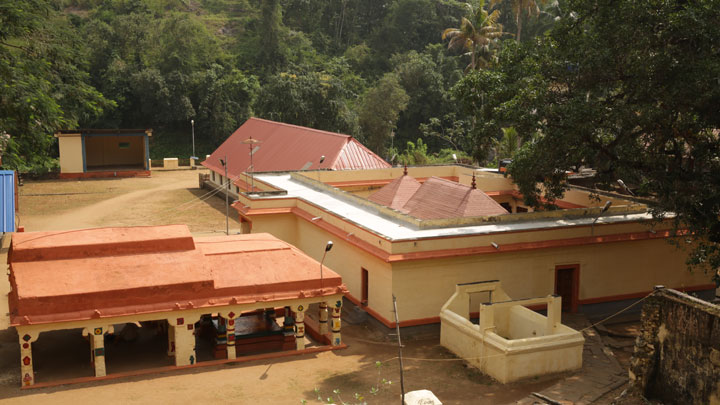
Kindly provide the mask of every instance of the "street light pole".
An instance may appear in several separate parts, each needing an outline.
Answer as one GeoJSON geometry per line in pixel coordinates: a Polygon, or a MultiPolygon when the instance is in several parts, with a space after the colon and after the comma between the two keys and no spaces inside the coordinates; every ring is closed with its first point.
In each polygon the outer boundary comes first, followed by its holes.
{"type": "Polygon", "coordinates": [[[226,211],[226,235],[229,235],[229,184],[230,184],[228,176],[228,167],[227,156],[225,154],[224,159],[220,159],[221,164],[224,166],[225,177],[225,181],[223,185],[225,193],[226,211]]]}
{"type": "Polygon", "coordinates": [[[195,159],[196,157],[195,151],[194,132],[194,120],[195,119],[191,120],[192,132],[192,154],[191,159],[195,159]]]}
{"type": "Polygon", "coordinates": [[[328,241],[321,261],[320,264],[321,287],[321,293],[324,288],[323,277],[323,264],[327,253],[331,250],[333,246],[333,242],[332,241],[328,241]]]}

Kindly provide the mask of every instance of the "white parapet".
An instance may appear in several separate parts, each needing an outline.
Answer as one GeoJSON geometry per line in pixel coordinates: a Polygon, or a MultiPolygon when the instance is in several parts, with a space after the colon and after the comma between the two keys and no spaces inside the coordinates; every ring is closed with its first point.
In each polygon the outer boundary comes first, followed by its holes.
{"type": "Polygon", "coordinates": [[[582,355],[584,339],[581,333],[561,324],[561,298],[556,296],[518,300],[511,300],[496,281],[457,285],[456,291],[443,307],[440,314],[441,324],[441,344],[466,361],[502,383],[507,383],[530,377],[578,369],[582,366],[582,355]],[[480,318],[477,325],[470,321],[470,293],[489,292],[490,301],[479,305],[480,318]],[[548,316],[544,316],[524,306],[546,304],[548,308],[548,316]]]}

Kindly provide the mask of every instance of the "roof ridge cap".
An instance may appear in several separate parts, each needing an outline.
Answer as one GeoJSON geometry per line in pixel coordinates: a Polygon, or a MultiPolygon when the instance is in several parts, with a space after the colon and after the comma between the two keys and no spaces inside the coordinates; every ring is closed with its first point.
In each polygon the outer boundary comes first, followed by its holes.
{"type": "Polygon", "coordinates": [[[336,136],[344,138],[352,138],[352,135],[343,134],[338,132],[334,132],[317,129],[294,124],[284,123],[285,122],[274,121],[257,117],[251,117],[245,122],[252,120],[259,121],[271,124],[275,124],[283,126],[296,128],[309,131],[316,132],[322,134],[336,136]]]}

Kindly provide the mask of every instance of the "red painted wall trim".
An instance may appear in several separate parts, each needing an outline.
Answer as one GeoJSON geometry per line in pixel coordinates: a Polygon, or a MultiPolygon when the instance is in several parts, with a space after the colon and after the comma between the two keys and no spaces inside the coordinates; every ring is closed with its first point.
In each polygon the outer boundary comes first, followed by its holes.
{"type": "MultiPolygon", "coordinates": [[[[651,293],[653,291],[644,291],[646,292],[641,292],[608,296],[583,299],[579,300],[579,304],[582,305],[595,304],[609,302],[643,298],[651,293]]],[[[701,285],[685,287],[676,287],[672,289],[684,292],[704,291],[707,290],[716,289],[715,284],[704,284],[706,285],[701,285]]]]}
{"type": "MultiPolygon", "coordinates": [[[[388,184],[396,179],[371,180],[340,181],[334,182],[323,182],[326,184],[337,188],[357,186],[383,186],[388,184]]],[[[459,176],[439,176],[440,178],[456,182],[459,182],[459,176]]],[[[427,181],[428,177],[417,177],[414,179],[421,183],[427,181]]]]}
{"type": "Polygon", "coordinates": [[[389,328],[395,328],[395,323],[385,318],[376,311],[369,306],[365,306],[361,305],[360,301],[349,293],[345,293],[345,298],[346,298],[358,307],[363,309],[369,314],[384,325],[389,328]]]}
{"type": "Polygon", "coordinates": [[[298,217],[307,221],[339,238],[384,261],[388,262],[389,253],[365,241],[353,236],[347,237],[348,233],[345,231],[321,219],[312,222],[313,215],[299,208],[292,208],[291,211],[298,217]]]}
{"type": "MultiPolygon", "coordinates": [[[[388,263],[456,257],[486,254],[504,253],[563,247],[581,246],[591,244],[646,240],[667,238],[672,236],[670,230],[660,231],[653,233],[648,231],[597,236],[592,236],[519,243],[503,244],[497,249],[491,246],[483,246],[467,248],[437,250],[418,252],[391,254],[380,248],[353,236],[347,237],[347,232],[323,220],[311,221],[314,216],[301,208],[295,207],[291,208],[272,208],[253,210],[249,210],[246,215],[259,215],[291,212],[300,218],[313,223],[320,228],[334,235],[388,263]]],[[[235,208],[244,213],[242,209],[236,206],[235,208]]],[[[326,211],[326,214],[338,217],[326,211]]],[[[339,217],[339,219],[349,223],[349,222],[339,217]]],[[[357,225],[350,223],[353,226],[357,227],[357,225]]]]}
{"type": "Polygon", "coordinates": [[[670,237],[671,231],[661,231],[654,234],[650,232],[640,232],[616,234],[610,235],[581,237],[530,242],[526,242],[506,244],[499,245],[498,250],[491,246],[484,246],[467,248],[438,250],[421,252],[416,252],[390,255],[387,262],[396,262],[441,258],[485,254],[489,254],[546,249],[550,248],[578,246],[601,243],[607,243],[665,238],[670,237]]]}
{"type": "MultiPolygon", "coordinates": [[[[578,300],[578,305],[584,305],[642,298],[651,293],[651,291],[611,296],[599,297],[588,299],[578,300]]],[[[395,328],[395,323],[385,318],[376,311],[368,306],[361,306],[360,301],[349,293],[345,293],[345,297],[357,306],[362,308],[377,320],[389,328],[395,328]]],[[[401,327],[405,327],[432,324],[436,324],[440,322],[440,317],[418,318],[399,322],[401,327]]],[[[673,289],[684,292],[701,291],[715,289],[715,284],[707,284],[695,286],[674,288],[673,289]]],[[[547,304],[526,305],[525,307],[534,311],[547,310],[547,304]]],[[[472,312],[469,314],[470,318],[475,318],[479,317],[479,312],[472,312]]]]}
{"type": "Polygon", "coordinates": [[[136,171],[97,171],[81,173],[60,173],[59,176],[60,179],[71,179],[94,178],[103,178],[126,177],[151,177],[151,171],[147,170],[138,170],[136,171]]]}

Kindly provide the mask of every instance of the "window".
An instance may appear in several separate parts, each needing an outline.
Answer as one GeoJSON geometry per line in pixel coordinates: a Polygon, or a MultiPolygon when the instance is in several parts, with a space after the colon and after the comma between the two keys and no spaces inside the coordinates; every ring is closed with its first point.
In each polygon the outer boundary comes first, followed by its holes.
{"type": "Polygon", "coordinates": [[[211,172],[211,178],[214,183],[215,181],[215,172],[211,172]]]}
{"type": "Polygon", "coordinates": [[[119,142],[118,147],[121,149],[129,149],[130,147],[130,142],[119,142]]]}

